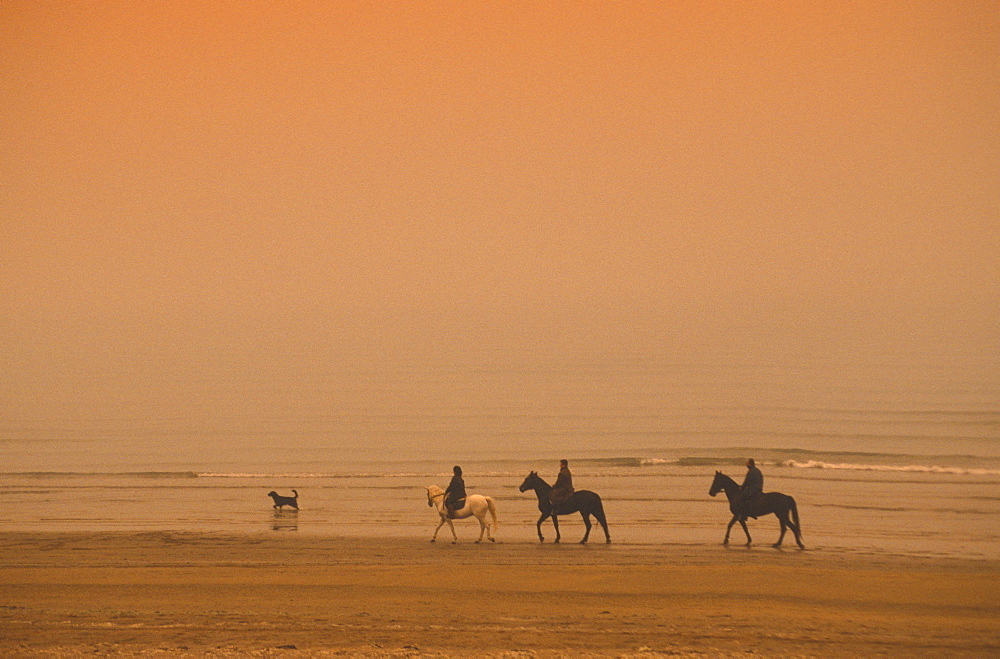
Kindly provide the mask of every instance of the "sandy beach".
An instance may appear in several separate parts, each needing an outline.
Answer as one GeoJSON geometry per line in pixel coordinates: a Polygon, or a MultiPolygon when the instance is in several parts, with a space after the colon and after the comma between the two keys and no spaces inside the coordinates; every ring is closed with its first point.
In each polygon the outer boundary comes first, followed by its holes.
{"type": "Polygon", "coordinates": [[[292,534],[227,535],[160,533],[0,533],[0,653],[6,656],[99,654],[453,656],[604,656],[673,654],[712,655],[989,655],[1000,650],[1000,564],[988,561],[717,546],[500,543],[493,545],[431,543],[411,538],[378,539],[329,537],[292,534]]]}

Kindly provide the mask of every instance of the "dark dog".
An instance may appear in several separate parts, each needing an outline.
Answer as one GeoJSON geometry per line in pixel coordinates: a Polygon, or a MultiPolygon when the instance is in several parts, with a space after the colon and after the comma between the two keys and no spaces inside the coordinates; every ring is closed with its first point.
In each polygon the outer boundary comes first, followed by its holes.
{"type": "Polygon", "coordinates": [[[288,505],[297,510],[298,510],[297,499],[298,495],[297,491],[293,489],[292,491],[294,496],[290,497],[278,495],[275,491],[269,492],[267,496],[271,497],[274,502],[273,508],[280,508],[286,505],[288,505]]]}

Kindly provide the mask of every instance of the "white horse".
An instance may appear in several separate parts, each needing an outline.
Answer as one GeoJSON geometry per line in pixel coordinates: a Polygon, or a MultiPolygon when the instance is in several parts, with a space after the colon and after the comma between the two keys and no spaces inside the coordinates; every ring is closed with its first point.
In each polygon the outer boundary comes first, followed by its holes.
{"type": "MultiPolygon", "coordinates": [[[[481,532],[477,543],[481,542],[485,533],[491,542],[496,541],[492,534],[489,523],[486,518],[488,512],[492,516],[493,530],[497,528],[498,523],[495,505],[493,498],[486,496],[475,494],[466,496],[464,507],[454,512],[454,519],[463,519],[474,516],[479,520],[481,532]]],[[[428,485],[427,490],[428,506],[435,506],[441,519],[430,542],[435,542],[438,532],[447,521],[453,535],[453,543],[457,543],[457,537],[452,519],[448,517],[447,510],[444,504],[445,491],[437,485],[428,485]]]]}

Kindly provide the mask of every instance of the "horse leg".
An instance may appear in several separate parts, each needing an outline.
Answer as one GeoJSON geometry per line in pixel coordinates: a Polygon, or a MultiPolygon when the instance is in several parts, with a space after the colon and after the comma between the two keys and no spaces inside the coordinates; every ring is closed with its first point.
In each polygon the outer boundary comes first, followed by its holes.
{"type": "Polygon", "coordinates": [[[475,541],[477,544],[482,542],[485,533],[488,527],[488,525],[485,519],[485,514],[481,517],[477,515],[477,518],[480,524],[481,532],[479,538],[475,541]]]}
{"type": "Polygon", "coordinates": [[[446,520],[451,530],[453,537],[453,544],[457,544],[457,536],[452,519],[449,516],[446,520]]]}
{"type": "Polygon", "coordinates": [[[731,530],[734,525],[738,519],[738,515],[734,515],[727,526],[726,533],[724,538],[723,545],[728,545],[730,537],[731,530]]]}
{"type": "Polygon", "coordinates": [[[551,517],[555,529],[556,535],[556,539],[555,537],[554,543],[560,543],[561,537],[556,514],[552,514],[551,517]]]}
{"type": "Polygon", "coordinates": [[[581,515],[583,519],[586,528],[585,535],[579,544],[586,544],[589,538],[592,526],[589,513],[585,513],[581,511],[581,515]]]}
{"type": "Polygon", "coordinates": [[[487,539],[491,542],[497,542],[493,534],[489,521],[486,517],[486,513],[484,513],[481,523],[486,534],[487,539]]]}
{"type": "Polygon", "coordinates": [[[796,539],[796,541],[800,549],[805,549],[801,536],[801,526],[797,509],[797,505],[794,498],[789,497],[790,501],[790,510],[792,518],[794,518],[794,524],[790,524],[796,539]]]}
{"type": "Polygon", "coordinates": [[[790,523],[789,525],[792,529],[797,544],[800,549],[805,549],[805,547],[801,537],[800,527],[798,525],[794,525],[790,523]]]}
{"type": "Polygon", "coordinates": [[[790,527],[791,527],[795,537],[797,545],[801,549],[805,549],[805,547],[801,537],[800,527],[797,524],[793,526],[790,522],[790,527]]]}
{"type": "MultiPolygon", "coordinates": [[[[487,537],[492,542],[496,542],[493,532],[498,529],[498,520],[496,512],[495,503],[493,499],[487,496],[487,511],[492,518],[492,530],[487,519],[486,524],[487,537]]],[[[485,521],[487,512],[483,514],[484,519],[485,521]]]]}
{"type": "MultiPolygon", "coordinates": [[[[789,519],[785,522],[790,530],[791,529],[794,535],[796,542],[800,549],[804,549],[805,548],[801,538],[801,534],[800,527],[789,519]]],[[[780,544],[780,538],[779,540],[779,546],[780,544]]],[[[783,532],[782,538],[784,534],[783,532]]]]}
{"type": "Polygon", "coordinates": [[[780,515],[775,515],[778,517],[780,525],[780,533],[778,541],[773,545],[776,548],[780,548],[783,542],[783,538],[785,537],[788,526],[788,522],[785,518],[780,515]]]}
{"type": "Polygon", "coordinates": [[[542,513],[536,524],[538,536],[540,542],[544,542],[544,537],[541,530],[542,524],[550,515],[547,513],[542,513]]]}
{"type": "Polygon", "coordinates": [[[439,532],[443,525],[445,524],[446,518],[442,516],[441,520],[434,533],[430,542],[434,543],[439,532]]]}
{"type": "Polygon", "coordinates": [[[609,532],[605,514],[603,510],[603,506],[602,505],[593,512],[594,516],[598,521],[601,525],[604,531],[606,538],[606,543],[610,544],[611,542],[610,534],[609,532]]]}
{"type": "Polygon", "coordinates": [[[742,527],[747,538],[747,542],[746,545],[749,546],[752,544],[752,540],[748,530],[748,528],[744,517],[739,517],[739,521],[742,527]]]}

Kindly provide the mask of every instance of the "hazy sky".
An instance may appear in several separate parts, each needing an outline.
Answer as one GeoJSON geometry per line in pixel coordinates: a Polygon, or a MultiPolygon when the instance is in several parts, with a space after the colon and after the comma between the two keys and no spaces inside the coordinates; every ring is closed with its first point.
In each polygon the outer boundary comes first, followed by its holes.
{"type": "Polygon", "coordinates": [[[205,377],[205,362],[236,363],[255,371],[346,359],[360,365],[409,356],[521,352],[571,360],[594,354],[655,355],[708,347],[805,356],[849,350],[955,351],[995,360],[1000,342],[1000,4],[993,2],[703,2],[53,2],[4,0],[0,5],[0,298],[5,414],[18,416],[44,398],[56,407],[99,396],[101,381],[175,382],[205,377]]]}

